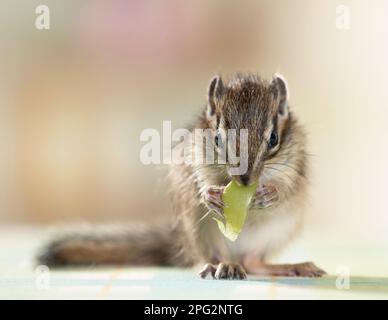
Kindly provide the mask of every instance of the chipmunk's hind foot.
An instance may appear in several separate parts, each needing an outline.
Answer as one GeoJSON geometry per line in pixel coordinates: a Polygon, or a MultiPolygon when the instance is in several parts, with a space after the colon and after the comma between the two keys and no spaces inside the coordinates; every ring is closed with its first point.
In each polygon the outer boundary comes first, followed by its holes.
{"type": "Polygon", "coordinates": [[[209,275],[211,275],[213,279],[222,280],[242,280],[247,278],[246,273],[242,266],[238,264],[234,264],[220,263],[216,266],[212,264],[208,263],[203,268],[199,273],[202,278],[206,278],[209,275]]]}

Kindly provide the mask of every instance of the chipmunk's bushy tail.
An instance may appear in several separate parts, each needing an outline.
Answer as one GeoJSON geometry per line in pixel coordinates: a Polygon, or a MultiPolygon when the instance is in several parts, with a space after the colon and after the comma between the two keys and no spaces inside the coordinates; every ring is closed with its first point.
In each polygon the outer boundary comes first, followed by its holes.
{"type": "Polygon", "coordinates": [[[163,226],[136,226],[124,228],[96,228],[88,227],[79,231],[66,232],[52,240],[42,248],[37,258],[37,262],[51,267],[70,265],[118,265],[122,264],[135,265],[158,265],[165,266],[178,264],[179,257],[179,248],[176,228],[167,224],[163,226]]]}

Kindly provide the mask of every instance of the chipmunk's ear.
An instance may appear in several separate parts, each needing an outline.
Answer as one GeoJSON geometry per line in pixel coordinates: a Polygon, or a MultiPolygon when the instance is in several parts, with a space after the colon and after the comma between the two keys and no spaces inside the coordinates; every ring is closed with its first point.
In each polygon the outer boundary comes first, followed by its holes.
{"type": "Polygon", "coordinates": [[[224,89],[223,83],[221,77],[217,75],[218,76],[214,76],[210,82],[208,89],[208,94],[207,98],[208,102],[207,112],[207,116],[211,118],[212,117],[216,117],[217,100],[220,99],[224,89]]]}
{"type": "Polygon", "coordinates": [[[283,76],[279,75],[280,74],[275,74],[273,79],[271,83],[271,87],[273,90],[275,97],[279,99],[279,105],[278,110],[280,115],[283,116],[288,116],[289,108],[288,104],[288,100],[289,96],[287,83],[283,76]]]}

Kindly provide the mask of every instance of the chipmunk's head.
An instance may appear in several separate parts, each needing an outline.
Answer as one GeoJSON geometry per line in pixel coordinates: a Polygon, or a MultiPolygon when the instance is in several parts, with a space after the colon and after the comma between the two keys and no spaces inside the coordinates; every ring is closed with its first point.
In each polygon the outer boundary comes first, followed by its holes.
{"type": "Polygon", "coordinates": [[[211,80],[208,90],[207,117],[210,128],[214,130],[213,142],[220,159],[224,158],[229,174],[234,176],[240,184],[248,185],[258,180],[263,170],[265,162],[274,157],[282,146],[286,127],[290,116],[288,104],[288,93],[286,81],[281,76],[277,75],[269,82],[265,81],[254,75],[236,75],[225,86],[220,76],[216,76],[211,80]],[[229,156],[236,154],[237,158],[233,159],[229,156]],[[235,139],[233,139],[233,132],[235,132],[235,139]]]}

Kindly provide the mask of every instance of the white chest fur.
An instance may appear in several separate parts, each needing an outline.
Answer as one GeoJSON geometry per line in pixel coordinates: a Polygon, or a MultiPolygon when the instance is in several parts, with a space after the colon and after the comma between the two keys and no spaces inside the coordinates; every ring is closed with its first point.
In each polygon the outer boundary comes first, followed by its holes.
{"type": "Polygon", "coordinates": [[[215,222],[209,220],[204,223],[202,233],[202,240],[207,242],[206,245],[209,253],[221,261],[226,262],[238,262],[247,254],[254,255],[261,259],[275,253],[289,242],[297,232],[302,224],[303,214],[301,207],[290,202],[286,202],[279,206],[274,208],[265,209],[250,211],[247,218],[244,228],[236,241],[232,242],[225,238],[218,229],[215,222]]]}

